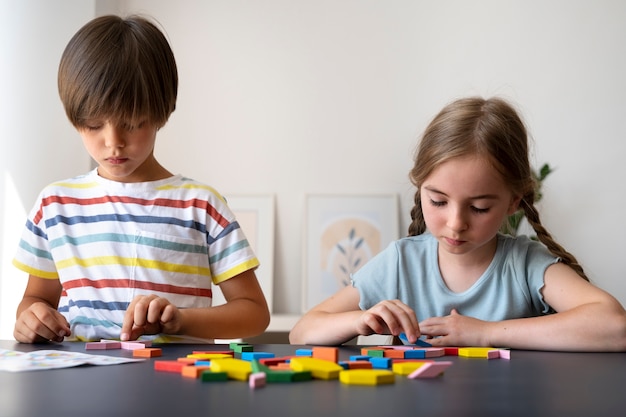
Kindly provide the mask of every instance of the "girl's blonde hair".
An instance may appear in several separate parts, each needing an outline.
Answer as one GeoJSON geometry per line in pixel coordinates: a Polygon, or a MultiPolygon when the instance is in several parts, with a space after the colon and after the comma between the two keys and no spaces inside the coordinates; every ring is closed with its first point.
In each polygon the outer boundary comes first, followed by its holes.
{"type": "Polygon", "coordinates": [[[414,165],[409,175],[410,180],[417,188],[411,213],[411,222],[408,232],[409,236],[419,235],[425,232],[426,228],[421,205],[420,187],[428,176],[442,163],[461,156],[476,155],[485,158],[502,177],[514,195],[521,197],[520,206],[539,240],[547,247],[549,251],[575,270],[584,279],[589,280],[576,258],[555,241],[542,224],[535,203],[536,182],[530,165],[527,132],[523,122],[514,108],[502,98],[485,99],[478,97],[470,97],[457,100],[449,104],[440,111],[427,127],[418,146],[414,165]]]}

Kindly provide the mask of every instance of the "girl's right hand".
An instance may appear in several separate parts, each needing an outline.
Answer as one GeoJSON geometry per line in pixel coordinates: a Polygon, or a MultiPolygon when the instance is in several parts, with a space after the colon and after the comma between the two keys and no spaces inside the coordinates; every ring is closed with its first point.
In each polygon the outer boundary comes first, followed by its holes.
{"type": "Polygon", "coordinates": [[[57,342],[62,342],[65,336],[69,336],[71,332],[69,325],[65,317],[56,310],[44,302],[35,302],[19,314],[14,329],[14,337],[18,342],[25,343],[33,343],[50,341],[57,342]]]}
{"type": "Polygon", "coordinates": [[[390,334],[398,337],[402,333],[406,334],[409,343],[415,343],[421,335],[418,322],[414,311],[410,307],[398,300],[384,300],[375,305],[361,314],[356,324],[356,329],[359,335],[382,334],[390,334]]]}

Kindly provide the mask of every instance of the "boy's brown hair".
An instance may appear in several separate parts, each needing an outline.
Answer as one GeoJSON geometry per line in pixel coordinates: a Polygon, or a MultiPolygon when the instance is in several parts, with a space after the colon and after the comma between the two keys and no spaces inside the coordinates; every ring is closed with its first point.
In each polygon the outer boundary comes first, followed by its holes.
{"type": "Polygon", "coordinates": [[[177,67],[172,49],[164,35],[155,24],[140,16],[122,17],[111,15],[96,18],[84,25],[70,40],[61,58],[58,75],[59,94],[70,122],[77,128],[85,128],[88,120],[107,120],[118,125],[134,125],[145,122],[161,127],[167,122],[176,105],[178,81],[177,67]]]}

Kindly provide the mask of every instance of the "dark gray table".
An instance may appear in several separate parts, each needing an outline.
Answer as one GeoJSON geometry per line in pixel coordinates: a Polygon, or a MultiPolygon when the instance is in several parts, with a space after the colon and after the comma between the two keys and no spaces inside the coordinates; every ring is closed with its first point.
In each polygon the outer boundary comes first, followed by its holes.
{"type": "MultiPolygon", "coordinates": [[[[138,363],[104,366],[83,366],[65,369],[14,373],[0,371],[0,417],[9,417],[138,416],[211,416],[228,417],[277,416],[318,417],[338,415],[347,416],[503,416],[591,416],[626,415],[626,353],[562,353],[523,351],[512,351],[511,360],[446,357],[437,359],[455,362],[442,376],[435,379],[411,380],[397,375],[395,384],[371,387],[345,385],[337,381],[314,380],[305,382],[269,384],[263,388],[251,389],[246,382],[236,381],[210,383],[154,370],[153,361],[159,359],[175,359],[197,350],[224,350],[227,345],[162,345],[163,356],[138,363]]],[[[40,349],[55,349],[107,355],[133,357],[126,350],[86,351],[83,343],[24,345],[9,341],[0,341],[0,348],[21,351],[40,349]]],[[[272,352],[279,356],[293,355],[300,346],[277,345],[254,345],[254,350],[272,352]]],[[[340,360],[360,352],[360,346],[341,347],[340,360]]]]}

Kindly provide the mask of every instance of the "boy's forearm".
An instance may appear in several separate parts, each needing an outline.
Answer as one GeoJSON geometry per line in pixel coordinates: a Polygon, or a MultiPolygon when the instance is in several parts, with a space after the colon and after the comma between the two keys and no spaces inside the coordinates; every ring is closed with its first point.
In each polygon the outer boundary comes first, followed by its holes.
{"type": "Polygon", "coordinates": [[[210,339],[227,339],[257,336],[265,331],[269,323],[269,313],[266,306],[251,300],[236,300],[220,306],[205,308],[199,308],[181,309],[181,327],[179,333],[194,337],[210,339]]]}

